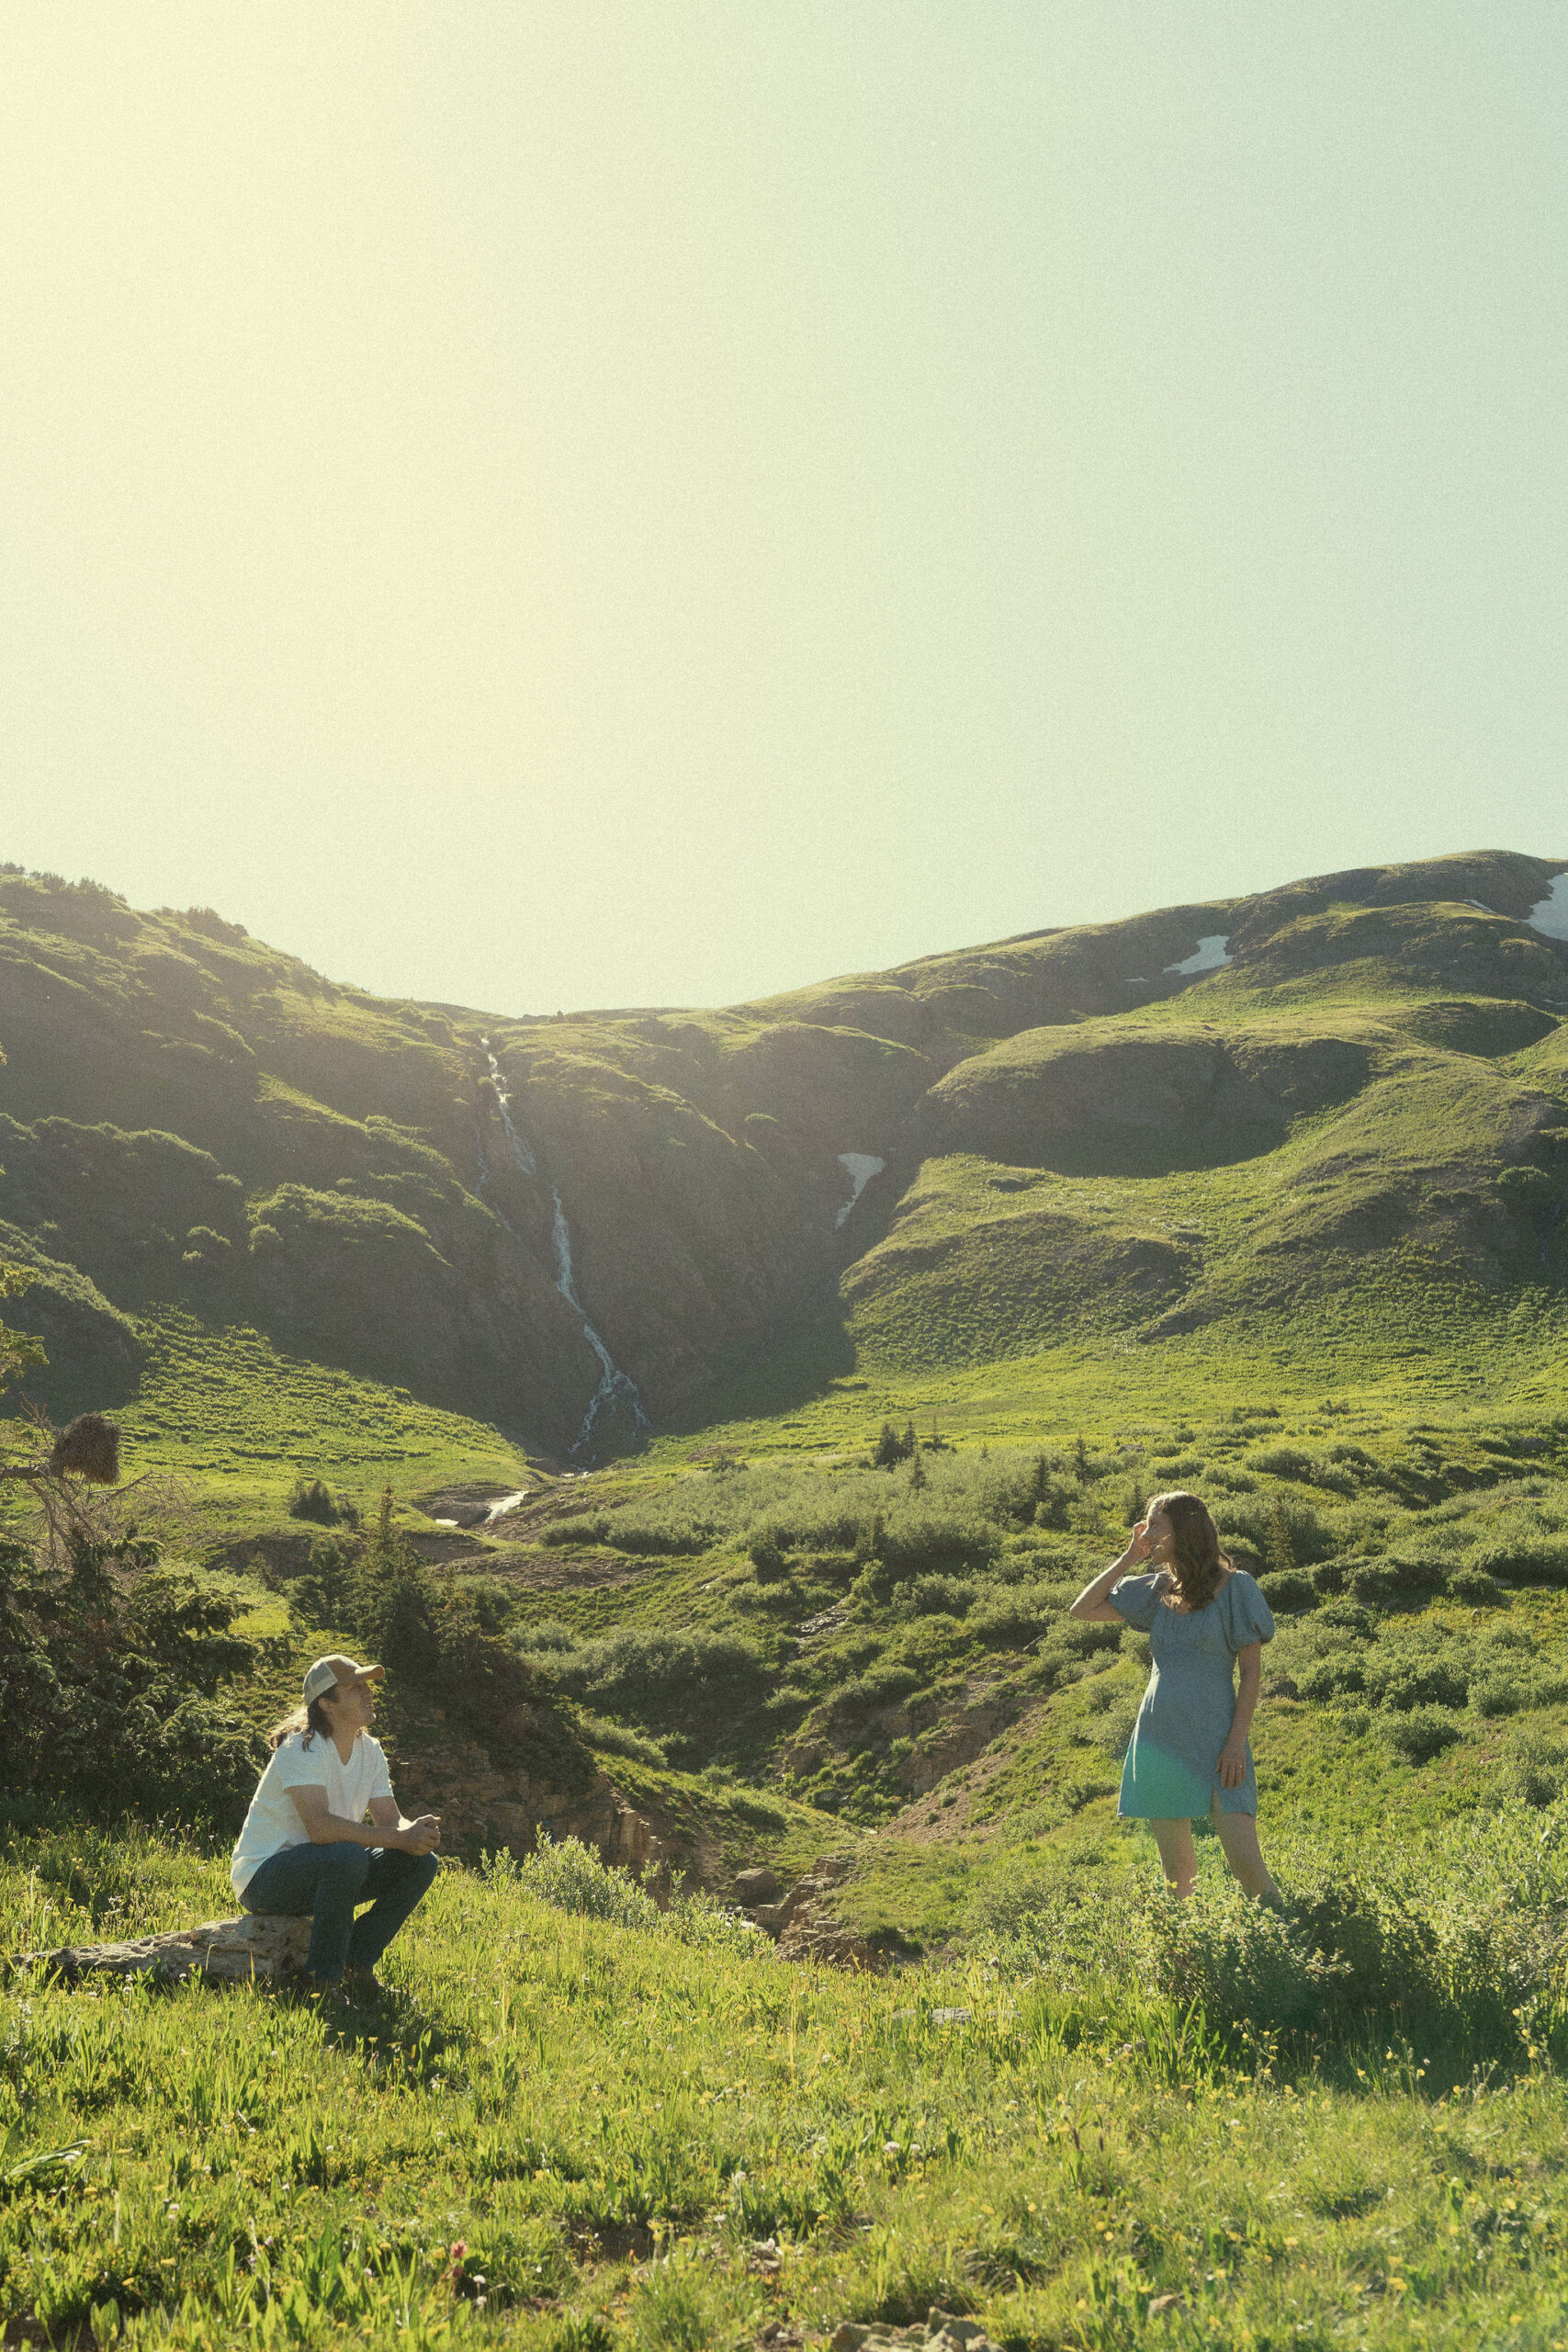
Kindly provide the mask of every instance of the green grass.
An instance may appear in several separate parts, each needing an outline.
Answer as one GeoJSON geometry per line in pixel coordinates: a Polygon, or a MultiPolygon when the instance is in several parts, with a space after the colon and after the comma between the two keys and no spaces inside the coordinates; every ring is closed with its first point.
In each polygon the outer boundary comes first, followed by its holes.
{"type": "MultiPolygon", "coordinates": [[[[974,2312],[1012,2352],[1154,2346],[1505,2345],[1545,2352],[1568,2330],[1568,2102],[1540,2031],[1505,2064],[1382,2032],[1297,2055],[1235,2052],[1154,1985],[1115,1973],[1094,1986],[973,1964],[876,1981],[785,1966],[723,1939],[560,1914],[511,1875],[446,1874],[389,1956],[385,1996],[317,2015],[253,1989],[10,1986],[0,1999],[0,2314],[21,2335],[195,2350],[255,2345],[742,2346],[769,2320],[821,2335],[845,2317],[907,2322],[934,2305],[974,2312]],[[1149,2315],[1160,2294],[1181,2296],[1186,2315],[1149,2315]],[[14,2169],[58,2149],[58,2166],[14,2169]]],[[[10,1948],[186,1919],[228,1907],[220,1870],[164,1838],[107,1838],[13,1831],[0,1864],[0,1938],[10,1948]]]]}
{"type": "Polygon", "coordinates": [[[319,1476],[367,1505],[389,1480],[399,1497],[450,1480],[491,1481],[506,1490],[528,1482],[527,1459],[492,1428],[420,1402],[402,1390],[286,1351],[252,1328],[210,1329],[187,1313],[169,1308],[143,1326],[149,1343],[147,1363],[134,1401],[118,1412],[132,1473],[150,1471],[186,1479],[209,1510],[236,1534],[276,1523],[298,1478],[319,1476]]]}

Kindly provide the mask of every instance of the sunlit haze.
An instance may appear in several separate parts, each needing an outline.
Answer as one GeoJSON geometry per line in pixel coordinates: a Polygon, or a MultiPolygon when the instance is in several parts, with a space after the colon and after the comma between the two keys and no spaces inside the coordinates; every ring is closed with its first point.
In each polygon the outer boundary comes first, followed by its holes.
{"type": "Polygon", "coordinates": [[[1304,872],[1484,845],[1564,854],[1565,199],[1568,17],[1559,6],[1338,5],[189,5],[15,0],[3,16],[0,691],[7,783],[0,858],[100,879],[141,904],[209,904],[339,978],[500,1011],[736,1000],[1013,932],[1260,888],[1304,872]]]}

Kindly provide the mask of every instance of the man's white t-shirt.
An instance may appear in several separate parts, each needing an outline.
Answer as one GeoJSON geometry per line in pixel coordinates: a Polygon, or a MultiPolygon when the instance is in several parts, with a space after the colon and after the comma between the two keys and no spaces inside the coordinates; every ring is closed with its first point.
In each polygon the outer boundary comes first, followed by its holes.
{"type": "Polygon", "coordinates": [[[288,1792],[295,1788],[318,1787],[325,1790],[329,1813],[356,1824],[364,1822],[371,1799],[393,1794],[386,1758],[378,1741],[361,1731],[344,1764],[331,1736],[290,1734],[273,1753],[254,1792],[232,1858],[230,1880],[238,1897],[261,1863],[281,1849],[310,1842],[309,1832],[288,1792]]]}

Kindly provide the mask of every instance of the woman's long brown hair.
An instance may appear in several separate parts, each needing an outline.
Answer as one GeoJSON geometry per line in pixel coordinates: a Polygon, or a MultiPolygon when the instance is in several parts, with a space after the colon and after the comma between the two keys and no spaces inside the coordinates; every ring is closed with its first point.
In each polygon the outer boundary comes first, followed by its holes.
{"type": "Polygon", "coordinates": [[[1180,1490],[1153,1496],[1146,1506],[1145,1518],[1163,1511],[1172,1532],[1172,1555],[1168,1566],[1179,1596],[1190,1611],[1203,1608],[1214,1598],[1231,1563],[1220,1547],[1217,1531],[1208,1509],[1195,1494],[1180,1490]]]}

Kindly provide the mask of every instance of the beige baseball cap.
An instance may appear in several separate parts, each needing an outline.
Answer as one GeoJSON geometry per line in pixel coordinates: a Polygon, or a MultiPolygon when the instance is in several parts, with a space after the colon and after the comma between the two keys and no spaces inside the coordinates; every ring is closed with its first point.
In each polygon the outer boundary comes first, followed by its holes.
{"type": "Polygon", "coordinates": [[[335,1685],[345,1688],[356,1682],[368,1682],[384,1678],[385,1669],[381,1664],[360,1665],[346,1656],[334,1654],[318,1659],[307,1669],[303,1684],[303,1696],[307,1704],[321,1697],[335,1685]]]}

